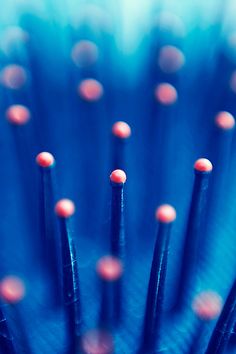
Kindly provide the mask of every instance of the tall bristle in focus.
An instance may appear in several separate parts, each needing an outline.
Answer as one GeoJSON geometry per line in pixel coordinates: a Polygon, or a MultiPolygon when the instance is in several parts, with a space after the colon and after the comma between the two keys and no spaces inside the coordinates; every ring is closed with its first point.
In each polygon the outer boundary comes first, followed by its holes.
{"type": "Polygon", "coordinates": [[[62,199],[56,203],[55,210],[60,222],[61,247],[62,255],[62,264],[63,286],[64,305],[68,328],[68,338],[69,346],[68,353],[73,353],[77,351],[78,345],[78,341],[81,331],[81,311],[79,281],[77,259],[74,243],[70,231],[70,227],[67,220],[75,213],[75,207],[73,202],[68,199],[62,199]]]}
{"type": "Polygon", "coordinates": [[[159,207],[156,213],[156,218],[159,222],[159,227],[156,241],[154,251],[150,274],[144,319],[144,326],[141,341],[141,345],[139,353],[153,353],[160,339],[160,332],[162,323],[163,309],[164,290],[166,277],[167,265],[168,251],[170,239],[170,233],[172,224],[176,217],[176,210],[171,206],[166,204],[159,207]]]}
{"type": "Polygon", "coordinates": [[[178,301],[177,306],[181,306],[181,302],[183,302],[185,297],[189,298],[189,292],[191,289],[191,284],[195,281],[194,277],[196,273],[197,265],[198,253],[199,255],[200,242],[199,238],[201,233],[203,229],[204,219],[206,212],[207,193],[208,191],[209,180],[213,167],[210,161],[204,158],[200,158],[194,163],[195,178],[188,220],[184,246],[184,251],[181,269],[181,275],[179,288],[179,292],[177,300],[178,301]]]}

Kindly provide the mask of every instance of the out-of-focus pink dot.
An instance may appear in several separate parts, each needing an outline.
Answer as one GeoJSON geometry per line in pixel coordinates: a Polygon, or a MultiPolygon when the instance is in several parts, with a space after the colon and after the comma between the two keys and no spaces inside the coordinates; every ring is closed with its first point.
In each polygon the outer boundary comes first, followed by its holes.
{"type": "Polygon", "coordinates": [[[94,79],[85,79],[79,84],[78,88],[78,92],[83,99],[89,101],[97,101],[102,97],[103,93],[103,87],[101,84],[101,83],[94,79]]]}
{"type": "Polygon", "coordinates": [[[204,291],[202,292],[196,296],[192,304],[192,308],[196,315],[200,318],[204,320],[212,320],[216,318],[220,313],[222,309],[222,300],[220,296],[215,292],[213,291],[204,291]]]}
{"type": "Polygon", "coordinates": [[[114,351],[114,346],[113,339],[110,333],[102,330],[90,330],[82,336],[81,343],[81,348],[84,354],[112,354],[114,351]]]}
{"type": "Polygon", "coordinates": [[[73,26],[76,28],[82,24],[80,23],[86,23],[86,25],[95,29],[98,31],[103,30],[107,32],[111,32],[112,30],[113,23],[107,11],[106,11],[102,8],[96,5],[89,3],[84,2],[83,7],[80,7],[78,11],[75,11],[73,15],[72,22],[73,26]]]}
{"type": "Polygon", "coordinates": [[[233,116],[229,112],[223,111],[218,113],[215,119],[215,124],[216,122],[217,127],[223,130],[229,130],[233,128],[234,128],[235,124],[235,120],[233,116]]]}
{"type": "Polygon", "coordinates": [[[22,105],[13,105],[9,107],[6,112],[6,116],[9,122],[15,125],[22,125],[26,124],[29,120],[31,115],[30,116],[30,112],[28,108],[22,105]]]}
{"type": "Polygon", "coordinates": [[[22,29],[21,27],[17,26],[10,26],[4,31],[2,36],[1,39],[1,48],[4,52],[6,55],[10,54],[15,50],[20,49],[22,45],[23,45],[27,42],[29,38],[29,34],[22,29]]]}
{"type": "Polygon", "coordinates": [[[88,66],[91,65],[97,61],[98,57],[98,48],[96,44],[91,41],[87,40],[81,40],[74,45],[71,52],[71,57],[73,61],[77,66],[82,67],[88,66]]]}
{"type": "Polygon", "coordinates": [[[113,256],[109,256],[109,255],[103,257],[99,259],[97,263],[96,268],[98,274],[103,280],[110,281],[114,281],[118,280],[121,276],[123,272],[123,266],[120,260],[113,256]]]}
{"type": "Polygon", "coordinates": [[[0,74],[1,80],[2,85],[3,85],[8,88],[13,89],[18,89],[22,88],[25,84],[27,80],[27,74],[24,68],[21,66],[14,64],[10,64],[12,65],[8,65],[2,69],[0,74]]]}
{"type": "Polygon", "coordinates": [[[164,105],[170,105],[174,104],[177,100],[177,92],[175,88],[170,84],[166,83],[162,83],[158,85],[157,85],[155,89],[155,94],[156,100],[160,103],[164,105]]]}
{"type": "Polygon", "coordinates": [[[154,25],[158,26],[161,31],[170,33],[171,34],[178,37],[184,37],[186,33],[186,31],[185,26],[181,18],[171,12],[163,11],[154,19],[154,25]]]}
{"type": "Polygon", "coordinates": [[[19,278],[15,276],[6,276],[0,283],[0,294],[1,296],[4,300],[5,301],[9,303],[14,303],[18,302],[24,298],[25,294],[25,286],[22,280],[19,278]]]}
{"type": "Polygon", "coordinates": [[[167,46],[162,47],[160,51],[158,59],[158,63],[162,71],[168,73],[172,73],[177,71],[184,65],[185,59],[183,52],[176,47],[169,45],[165,45],[167,46]]]}

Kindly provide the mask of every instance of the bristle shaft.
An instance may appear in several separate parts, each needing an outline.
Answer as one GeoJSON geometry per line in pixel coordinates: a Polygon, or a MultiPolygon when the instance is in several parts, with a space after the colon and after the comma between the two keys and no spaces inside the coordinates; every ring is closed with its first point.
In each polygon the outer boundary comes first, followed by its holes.
{"type": "Polygon", "coordinates": [[[159,341],[160,331],[162,319],[165,281],[167,268],[168,248],[170,236],[171,224],[160,223],[154,250],[147,296],[146,307],[144,321],[144,325],[142,343],[139,353],[152,353],[159,341]]]}
{"type": "Polygon", "coordinates": [[[111,214],[111,226],[110,230],[111,240],[111,251],[112,255],[122,258],[124,257],[125,247],[125,241],[124,218],[124,199],[123,184],[120,184],[116,185],[112,183],[112,191],[111,214]]]}
{"type": "Polygon", "coordinates": [[[210,340],[205,354],[219,354],[224,353],[229,341],[231,334],[233,333],[234,327],[236,324],[236,280],[235,280],[229,294],[227,298],[221,314],[216,324],[215,328],[213,332],[210,340]]]}
{"type": "Polygon", "coordinates": [[[189,290],[192,289],[193,277],[194,276],[197,263],[197,257],[199,249],[200,238],[206,209],[207,201],[207,194],[209,182],[210,174],[209,172],[201,172],[195,171],[195,178],[190,208],[187,225],[183,254],[183,258],[181,268],[181,275],[179,287],[179,292],[177,300],[178,306],[182,304],[185,296],[189,294],[189,290]]]}
{"type": "Polygon", "coordinates": [[[71,343],[70,342],[71,353],[75,352],[77,345],[77,341],[80,335],[81,327],[81,308],[80,301],[79,280],[77,264],[77,260],[74,243],[69,233],[67,224],[68,220],[61,218],[60,221],[61,241],[62,255],[63,288],[64,302],[65,309],[68,321],[68,332],[70,337],[71,343]]]}
{"type": "Polygon", "coordinates": [[[0,352],[6,354],[16,354],[16,351],[13,343],[13,339],[9,331],[7,321],[3,313],[2,309],[0,309],[0,352]]]}

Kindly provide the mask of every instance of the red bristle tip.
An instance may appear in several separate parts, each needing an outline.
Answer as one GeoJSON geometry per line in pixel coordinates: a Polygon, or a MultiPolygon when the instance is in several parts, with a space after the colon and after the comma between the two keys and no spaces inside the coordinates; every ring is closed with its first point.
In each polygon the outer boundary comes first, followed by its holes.
{"type": "Polygon", "coordinates": [[[84,100],[91,101],[96,101],[100,99],[102,97],[103,93],[103,87],[101,83],[94,79],[85,79],[80,83],[78,87],[78,91],[80,95],[84,100]]]}
{"type": "Polygon", "coordinates": [[[199,172],[211,172],[213,168],[212,164],[208,159],[204,158],[201,158],[197,160],[194,165],[194,169],[199,172]]]}
{"type": "Polygon", "coordinates": [[[30,112],[28,108],[22,105],[13,105],[9,107],[6,112],[6,116],[9,122],[15,125],[23,125],[29,121],[30,117],[30,112]]]}
{"type": "Polygon", "coordinates": [[[8,302],[9,303],[16,303],[20,301],[24,298],[25,294],[25,286],[21,279],[15,276],[6,276],[0,283],[0,294],[4,301],[8,302]]]}
{"type": "Polygon", "coordinates": [[[46,168],[53,166],[55,162],[54,156],[51,153],[47,152],[42,152],[37,155],[36,160],[37,164],[41,167],[46,168]]]}
{"type": "Polygon", "coordinates": [[[119,184],[121,183],[125,183],[127,178],[125,172],[122,170],[118,169],[116,170],[115,170],[111,173],[110,178],[111,182],[119,184]]]}
{"type": "Polygon", "coordinates": [[[131,129],[130,127],[127,123],[122,121],[119,121],[115,123],[114,124],[112,127],[112,131],[113,135],[117,137],[122,139],[126,139],[126,138],[130,137],[131,133],[131,129]]]}
{"type": "Polygon", "coordinates": [[[175,88],[170,84],[166,83],[162,83],[158,85],[157,86],[155,89],[155,94],[156,100],[160,103],[164,105],[170,105],[174,104],[177,100],[177,92],[175,88]]]}
{"type": "Polygon", "coordinates": [[[168,204],[164,204],[157,208],[156,213],[156,218],[159,222],[164,223],[169,223],[173,222],[176,218],[176,211],[172,206],[168,204]]]}
{"type": "Polygon", "coordinates": [[[204,320],[212,320],[216,318],[220,313],[222,309],[222,300],[220,296],[215,292],[211,291],[204,291],[197,295],[194,300],[192,304],[192,308],[196,315],[200,318],[204,320]]]}
{"type": "Polygon", "coordinates": [[[113,339],[112,335],[108,332],[103,330],[90,330],[82,336],[81,343],[81,345],[82,353],[87,354],[112,354],[114,351],[114,346],[113,339]]]}
{"type": "Polygon", "coordinates": [[[123,267],[121,261],[117,258],[113,256],[105,256],[103,257],[98,260],[96,267],[97,272],[102,279],[108,281],[113,281],[118,280],[121,276],[123,272],[123,267]]]}
{"type": "Polygon", "coordinates": [[[12,64],[13,65],[9,65],[2,69],[1,74],[1,81],[4,86],[11,89],[19,89],[25,84],[27,79],[27,75],[25,69],[22,67],[18,65],[12,64]]]}
{"type": "Polygon", "coordinates": [[[97,61],[98,57],[98,48],[96,44],[88,40],[81,40],[74,45],[71,52],[71,57],[73,61],[77,66],[82,67],[91,65],[97,61]]]}
{"type": "Polygon", "coordinates": [[[73,202],[69,199],[60,199],[56,204],[55,208],[55,212],[57,215],[58,216],[62,218],[68,218],[74,214],[75,210],[75,206],[73,202]]]}
{"type": "Polygon", "coordinates": [[[172,73],[177,71],[184,65],[185,59],[184,55],[183,55],[182,51],[175,47],[170,45],[165,45],[167,46],[162,47],[160,51],[158,59],[158,63],[162,71],[168,73],[172,73]]]}
{"type": "Polygon", "coordinates": [[[224,130],[229,130],[233,128],[234,128],[235,124],[235,120],[233,116],[229,112],[223,111],[218,113],[215,119],[215,122],[218,127],[224,130]]]}

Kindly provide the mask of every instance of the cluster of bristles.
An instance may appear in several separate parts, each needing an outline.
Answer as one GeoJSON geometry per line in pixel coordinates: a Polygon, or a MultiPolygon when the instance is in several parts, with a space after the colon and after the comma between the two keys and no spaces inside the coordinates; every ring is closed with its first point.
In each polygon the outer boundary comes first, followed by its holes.
{"type": "MultiPolygon", "coordinates": [[[[74,353],[78,346],[77,339],[79,338],[81,351],[86,354],[112,354],[115,349],[112,335],[113,325],[120,320],[121,285],[120,281],[125,270],[123,252],[122,210],[123,206],[121,202],[123,185],[126,181],[126,175],[123,170],[117,169],[111,173],[110,178],[111,183],[114,188],[115,201],[113,207],[119,218],[113,222],[113,231],[115,230],[116,238],[112,242],[111,254],[105,256],[98,260],[96,270],[102,282],[102,298],[100,322],[97,329],[82,334],[79,325],[81,313],[77,310],[79,301],[78,284],[74,279],[77,272],[75,262],[76,258],[73,248],[73,241],[69,235],[67,221],[75,212],[75,206],[72,200],[66,199],[59,200],[55,206],[55,212],[60,221],[61,229],[61,240],[64,246],[68,246],[69,252],[64,256],[63,273],[63,288],[65,308],[68,317],[69,329],[70,353],[74,353]],[[71,275],[66,267],[70,267],[71,275]]],[[[140,354],[153,353],[158,345],[163,307],[162,300],[165,282],[165,271],[167,264],[168,243],[170,228],[176,217],[176,212],[173,206],[166,204],[160,206],[156,211],[156,218],[159,223],[159,230],[155,246],[144,317],[144,323],[141,344],[138,350],[140,354]]],[[[218,294],[209,290],[196,295],[192,303],[192,308],[203,327],[207,322],[216,318],[222,310],[222,300],[218,294]]],[[[80,68],[91,66],[97,61],[99,54],[96,44],[88,40],[81,40],[72,47],[71,58],[75,65],[80,68]]],[[[174,73],[181,69],[185,62],[185,58],[181,50],[171,45],[166,45],[161,48],[158,59],[159,68],[166,74],[174,73]]],[[[25,295],[25,286],[22,280],[14,276],[8,276],[1,281],[0,288],[0,295],[5,302],[15,306],[25,295]]],[[[1,82],[8,90],[19,90],[25,85],[28,79],[27,71],[20,65],[12,64],[5,67],[1,72],[1,82]]],[[[86,101],[91,102],[99,101],[104,93],[103,85],[97,80],[93,78],[88,78],[81,81],[76,88],[80,97],[86,101]]],[[[161,82],[154,89],[154,96],[160,105],[169,106],[175,104],[178,98],[178,93],[175,87],[167,82],[161,82]]],[[[31,112],[26,106],[19,104],[13,104],[6,110],[6,118],[14,125],[22,125],[28,122],[31,117],[31,112]]],[[[211,173],[212,165],[208,159],[198,159],[193,167],[201,184],[207,174],[211,173]]],[[[216,125],[223,130],[230,130],[235,126],[235,120],[229,112],[220,112],[215,119],[216,125]]],[[[119,139],[127,139],[131,134],[131,130],[128,124],[124,122],[116,122],[112,128],[113,135],[119,139]]],[[[55,164],[55,158],[48,152],[41,152],[36,158],[37,164],[43,169],[51,169],[55,164]]],[[[193,201],[193,211],[203,208],[198,202],[204,191],[198,186],[199,197],[193,201]]],[[[235,91],[235,73],[233,73],[230,84],[233,91],[235,91]]],[[[189,284],[189,274],[183,271],[185,279],[185,289],[189,284]]],[[[195,218],[189,221],[189,230],[193,230],[197,223],[193,225],[195,218]]],[[[29,40],[21,33],[23,41],[29,40]]],[[[212,345],[207,354],[211,353],[212,345]]],[[[198,236],[192,234],[193,238],[198,236]]],[[[182,262],[185,268],[186,263],[182,262]]],[[[192,248],[188,246],[188,251],[192,248]]]]}

